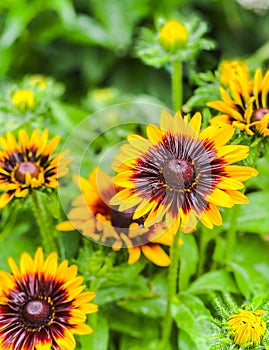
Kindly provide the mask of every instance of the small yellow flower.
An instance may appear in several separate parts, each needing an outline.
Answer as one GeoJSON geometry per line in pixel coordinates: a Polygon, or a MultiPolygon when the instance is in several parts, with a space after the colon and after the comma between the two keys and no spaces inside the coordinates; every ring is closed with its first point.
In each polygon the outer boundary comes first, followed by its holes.
{"type": "Polygon", "coordinates": [[[107,87],[109,88],[104,88],[96,89],[93,91],[91,96],[94,101],[95,102],[99,103],[106,102],[111,102],[116,98],[117,94],[117,90],[113,88],[107,87]]]}
{"type": "Polygon", "coordinates": [[[260,344],[264,336],[266,328],[266,323],[262,320],[262,316],[265,312],[263,310],[247,311],[249,310],[238,309],[239,313],[232,314],[227,321],[229,332],[233,337],[234,343],[240,346],[247,345],[256,346],[260,344]]]}
{"type": "Polygon", "coordinates": [[[186,43],[188,39],[188,34],[185,26],[181,23],[175,20],[169,20],[161,29],[159,33],[159,41],[160,43],[166,51],[173,52],[185,46],[186,43]]]}
{"type": "Polygon", "coordinates": [[[22,89],[15,91],[12,96],[12,101],[14,106],[22,111],[24,111],[27,109],[32,110],[34,107],[35,103],[34,99],[34,95],[32,91],[30,90],[25,89],[22,89]]]}
{"type": "Polygon", "coordinates": [[[38,86],[41,90],[42,88],[42,90],[46,88],[47,84],[47,78],[42,75],[37,74],[32,76],[31,75],[30,82],[33,86],[38,86]]]}

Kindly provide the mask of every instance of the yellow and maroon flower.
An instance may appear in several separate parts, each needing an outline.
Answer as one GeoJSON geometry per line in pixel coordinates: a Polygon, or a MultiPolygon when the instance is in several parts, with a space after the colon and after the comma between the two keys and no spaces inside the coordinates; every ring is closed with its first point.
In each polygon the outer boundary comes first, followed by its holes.
{"type": "Polygon", "coordinates": [[[196,227],[198,217],[208,228],[223,224],[218,206],[231,207],[235,204],[247,203],[248,199],[245,195],[238,191],[244,187],[242,182],[258,173],[255,169],[231,164],[247,158],[249,147],[237,145],[226,145],[233,135],[234,130],[229,124],[221,127],[215,125],[208,127],[199,134],[201,125],[201,113],[196,113],[189,123],[178,113],[173,117],[165,110],[161,117],[160,128],[153,125],[147,125],[147,139],[138,135],[129,135],[128,143],[123,145],[112,166],[118,173],[114,178],[114,183],[122,189],[109,202],[113,205],[118,205],[121,211],[133,209],[134,213],[133,219],[146,216],[144,224],[146,226],[158,223],[165,217],[167,225],[174,234],[180,225],[183,232],[190,232],[196,227]]]}
{"type": "Polygon", "coordinates": [[[227,323],[228,330],[233,338],[235,344],[241,346],[252,346],[252,347],[260,345],[261,342],[265,334],[266,328],[266,324],[264,320],[263,322],[262,316],[266,313],[262,310],[249,311],[247,310],[239,309],[237,313],[233,314],[228,318],[227,323]]]}
{"type": "Polygon", "coordinates": [[[77,265],[67,266],[69,261],[65,260],[58,265],[56,253],[52,253],[45,259],[41,248],[38,248],[33,260],[27,253],[22,253],[19,267],[11,257],[8,261],[12,272],[0,271],[0,348],[4,350],[75,350],[75,344],[74,334],[82,335],[92,333],[92,329],[85,323],[87,314],[97,312],[97,305],[89,303],[96,295],[92,292],[82,292],[86,287],[80,284],[84,281],[82,276],[77,276],[77,265]]]}
{"type": "Polygon", "coordinates": [[[269,136],[269,69],[266,73],[264,77],[260,69],[255,72],[254,79],[250,80],[248,71],[242,69],[238,69],[237,74],[231,75],[227,89],[220,86],[220,93],[223,100],[208,102],[208,106],[222,113],[211,120],[211,124],[217,124],[221,125],[226,124],[231,124],[233,127],[246,132],[248,135],[253,136],[256,132],[263,136],[269,136]]]}
{"type": "Polygon", "coordinates": [[[50,188],[55,189],[58,185],[58,178],[64,176],[67,172],[66,166],[71,160],[63,157],[63,152],[53,156],[53,153],[59,142],[60,137],[56,136],[48,142],[48,131],[44,130],[42,134],[36,129],[29,138],[25,130],[19,130],[18,143],[13,134],[8,132],[5,137],[0,137],[0,144],[2,149],[0,151],[0,190],[4,191],[0,198],[0,208],[2,208],[14,198],[18,198],[25,197],[31,189],[35,189],[50,188]]]}
{"type": "Polygon", "coordinates": [[[173,239],[172,235],[168,232],[165,224],[161,222],[146,228],[144,226],[145,217],[140,217],[133,220],[133,210],[118,211],[118,206],[112,206],[108,203],[118,190],[114,188],[113,179],[106,173],[99,168],[95,168],[89,175],[88,179],[74,175],[74,180],[80,189],[81,195],[72,202],[73,207],[66,217],[70,220],[57,225],[57,229],[61,231],[67,231],[77,229],[85,236],[90,238],[96,242],[109,246],[116,250],[123,248],[128,248],[129,258],[128,263],[133,264],[140,258],[141,252],[151,261],[159,266],[168,266],[170,263],[170,258],[160,244],[171,246],[173,239]]]}

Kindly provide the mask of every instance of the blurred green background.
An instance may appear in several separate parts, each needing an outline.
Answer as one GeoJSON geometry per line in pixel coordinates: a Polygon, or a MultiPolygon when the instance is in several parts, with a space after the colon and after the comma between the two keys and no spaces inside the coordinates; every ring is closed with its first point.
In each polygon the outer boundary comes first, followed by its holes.
{"type": "MultiPolygon", "coordinates": [[[[268,0],[243,0],[253,8],[249,8],[233,0],[118,0],[8,0],[1,2],[0,31],[0,76],[20,79],[26,74],[38,73],[51,76],[66,86],[64,99],[78,104],[82,97],[96,87],[115,86],[123,93],[150,94],[170,105],[170,84],[169,75],[164,68],[158,70],[144,65],[134,54],[134,48],[139,29],[145,27],[154,28],[154,24],[159,16],[170,18],[176,11],[187,17],[197,14],[208,23],[208,36],[216,41],[216,50],[208,52],[201,52],[197,60],[196,72],[215,69],[221,58],[249,57],[262,47],[255,57],[255,62],[268,62],[268,44],[269,22],[268,0]]],[[[192,90],[192,86],[185,93],[185,98],[190,97],[192,90]]]]}

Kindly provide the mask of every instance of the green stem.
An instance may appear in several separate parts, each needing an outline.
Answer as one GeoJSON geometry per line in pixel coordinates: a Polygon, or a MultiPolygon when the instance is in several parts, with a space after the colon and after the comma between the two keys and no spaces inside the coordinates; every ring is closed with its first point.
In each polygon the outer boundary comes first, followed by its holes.
{"type": "Polygon", "coordinates": [[[52,251],[56,251],[57,253],[57,247],[54,239],[52,226],[51,222],[51,218],[47,213],[47,211],[43,204],[42,200],[40,197],[39,193],[36,192],[38,191],[33,190],[31,195],[32,203],[32,208],[37,221],[42,239],[44,249],[46,253],[50,253],[52,251]]]}
{"type": "Polygon", "coordinates": [[[209,241],[208,236],[208,229],[204,227],[202,227],[201,233],[199,237],[200,238],[199,243],[199,259],[197,269],[197,277],[201,276],[202,275],[204,271],[204,267],[206,258],[206,252],[208,241],[209,241]]]}
{"type": "Polygon", "coordinates": [[[239,218],[241,208],[240,205],[236,205],[232,208],[231,213],[231,215],[229,229],[227,233],[226,240],[225,262],[225,265],[228,265],[230,261],[232,255],[236,240],[236,235],[238,224],[238,216],[239,218]]]}
{"type": "Polygon", "coordinates": [[[175,112],[180,111],[182,106],[182,64],[180,60],[176,59],[172,61],[172,92],[173,104],[173,108],[175,112]]]}
{"type": "Polygon", "coordinates": [[[171,332],[173,323],[172,312],[172,302],[177,292],[177,283],[179,263],[179,251],[180,253],[178,242],[180,235],[179,229],[174,237],[174,241],[170,251],[171,261],[171,265],[169,266],[168,283],[168,290],[167,301],[166,314],[163,322],[162,337],[157,350],[165,350],[170,337],[171,332]]]}

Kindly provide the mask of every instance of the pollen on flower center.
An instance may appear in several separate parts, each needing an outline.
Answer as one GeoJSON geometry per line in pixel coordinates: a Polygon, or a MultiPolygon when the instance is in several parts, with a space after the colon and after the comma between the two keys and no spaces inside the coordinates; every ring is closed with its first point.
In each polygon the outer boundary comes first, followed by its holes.
{"type": "Polygon", "coordinates": [[[267,113],[268,115],[269,113],[269,108],[260,108],[256,110],[255,110],[253,114],[252,119],[253,122],[257,121],[261,121],[267,113]]]}
{"type": "Polygon", "coordinates": [[[24,184],[26,175],[28,173],[30,174],[32,178],[38,178],[39,170],[39,169],[34,163],[28,161],[28,162],[21,162],[18,168],[15,172],[15,176],[16,180],[24,184]]]}
{"type": "Polygon", "coordinates": [[[40,327],[40,326],[48,324],[52,317],[52,307],[48,301],[47,300],[39,299],[32,299],[34,300],[29,300],[24,306],[22,310],[22,320],[24,324],[28,327],[32,328],[33,327],[40,327]]]}
{"type": "Polygon", "coordinates": [[[166,184],[177,188],[182,190],[187,188],[191,185],[195,173],[193,164],[189,161],[184,159],[172,159],[167,162],[164,166],[162,170],[162,174],[164,178],[166,184]]]}

